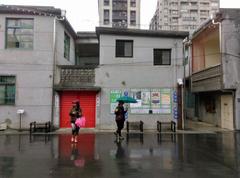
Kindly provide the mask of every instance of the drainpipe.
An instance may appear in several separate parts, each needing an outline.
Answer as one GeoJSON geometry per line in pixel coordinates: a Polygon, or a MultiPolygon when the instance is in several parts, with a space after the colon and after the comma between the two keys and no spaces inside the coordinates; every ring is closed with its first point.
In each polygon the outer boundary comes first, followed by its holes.
{"type": "MultiPolygon", "coordinates": [[[[183,75],[183,88],[182,101],[183,99],[182,104],[183,104],[182,115],[182,122],[183,120],[182,125],[184,131],[186,128],[186,110],[185,106],[186,94],[186,55],[185,57],[186,51],[186,47],[188,47],[188,53],[187,58],[189,62],[188,65],[189,63],[189,72],[190,70],[189,52],[189,47],[191,44],[191,39],[190,41],[188,37],[187,37],[183,40],[182,45],[183,43],[183,62],[184,60],[183,65],[184,72],[183,75]]],[[[189,75],[190,77],[190,72],[189,75]]]]}
{"type": "Polygon", "coordinates": [[[54,119],[54,115],[55,99],[55,92],[54,87],[55,81],[56,65],[57,61],[56,56],[56,24],[57,20],[60,21],[61,21],[65,20],[66,12],[67,11],[63,10],[61,11],[61,15],[60,17],[54,16],[53,29],[53,65],[52,82],[52,97],[51,114],[51,122],[53,125],[54,119]]]}
{"type": "Polygon", "coordinates": [[[183,49],[182,53],[183,51],[182,57],[183,55],[183,79],[182,94],[182,127],[184,131],[186,127],[185,128],[186,124],[185,125],[186,110],[185,106],[186,90],[186,62],[185,55],[186,51],[185,48],[188,42],[188,37],[187,37],[183,40],[182,45],[183,43],[183,49]]]}
{"type": "MultiPolygon", "coordinates": [[[[223,73],[224,69],[223,71],[223,66],[224,62],[223,64],[222,49],[222,23],[220,22],[215,22],[215,20],[213,16],[214,15],[211,15],[212,23],[212,24],[220,26],[219,27],[219,47],[220,53],[221,69],[221,90],[224,90],[224,86],[223,73]]],[[[233,95],[232,93],[233,98],[234,96],[233,101],[235,101],[235,95],[234,91],[232,91],[233,95]]],[[[234,121],[235,124],[236,113],[235,111],[233,117],[234,121]]],[[[235,102],[234,103],[235,105],[235,102]]],[[[234,105],[233,106],[234,108],[234,105]]]]}
{"type": "Polygon", "coordinates": [[[215,22],[215,18],[214,20],[213,15],[211,15],[212,23],[212,24],[220,26],[219,27],[219,41],[220,55],[221,67],[222,65],[221,69],[222,67],[222,78],[221,76],[222,82],[222,90],[223,88],[223,68],[222,53],[222,26],[221,22],[215,22]]]}
{"type": "Polygon", "coordinates": [[[187,40],[187,38],[185,38],[182,43],[183,45],[183,52],[182,50],[183,54],[183,71],[184,69],[183,74],[183,80],[182,95],[182,127],[184,131],[185,129],[185,88],[186,84],[185,77],[186,79],[185,68],[185,44],[187,40]]]}

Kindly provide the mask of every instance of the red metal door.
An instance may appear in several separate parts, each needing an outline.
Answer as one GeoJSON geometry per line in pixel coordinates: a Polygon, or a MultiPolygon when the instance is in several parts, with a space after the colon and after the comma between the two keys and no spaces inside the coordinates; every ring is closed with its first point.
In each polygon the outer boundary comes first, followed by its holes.
{"type": "Polygon", "coordinates": [[[96,92],[86,91],[65,91],[60,94],[60,128],[70,128],[70,121],[69,112],[72,106],[72,101],[73,101],[77,99],[80,101],[80,105],[82,109],[83,113],[83,114],[86,118],[86,128],[94,128],[95,126],[96,105],[96,92]]]}

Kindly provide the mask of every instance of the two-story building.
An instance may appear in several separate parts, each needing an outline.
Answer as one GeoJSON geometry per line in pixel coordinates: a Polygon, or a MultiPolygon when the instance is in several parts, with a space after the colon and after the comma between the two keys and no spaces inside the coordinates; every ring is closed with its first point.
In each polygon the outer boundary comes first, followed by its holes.
{"type": "Polygon", "coordinates": [[[21,124],[23,128],[28,128],[30,122],[35,121],[43,122],[48,121],[52,121],[54,125],[58,125],[58,120],[53,116],[55,99],[54,95],[53,84],[58,83],[60,79],[57,75],[58,71],[56,69],[57,65],[75,65],[75,40],[77,36],[73,29],[65,17],[63,11],[54,7],[40,6],[28,6],[0,5],[0,123],[7,122],[9,127],[14,128],[19,128],[20,124],[19,116],[16,111],[21,108],[25,111],[23,115],[21,124]]]}
{"type": "Polygon", "coordinates": [[[72,106],[72,101],[79,99],[83,114],[86,118],[86,128],[96,128],[96,123],[97,113],[99,102],[99,92],[101,88],[98,86],[96,86],[95,77],[95,68],[97,68],[99,64],[99,42],[97,36],[95,32],[78,32],[75,40],[76,58],[76,65],[57,65],[57,71],[58,71],[57,75],[60,76],[60,80],[54,85],[54,89],[56,92],[56,100],[55,105],[56,110],[55,114],[56,118],[58,124],[56,126],[60,128],[70,128],[69,117],[69,112],[72,106]]]}
{"type": "Polygon", "coordinates": [[[58,66],[60,69],[60,83],[54,87],[58,91],[59,97],[59,118],[60,122],[59,127],[64,128],[69,127],[69,118],[68,114],[71,107],[71,102],[75,99],[79,99],[83,112],[87,119],[86,127],[90,128],[105,129],[115,129],[115,121],[114,110],[117,104],[116,99],[123,95],[133,96],[139,103],[129,105],[129,121],[144,121],[144,129],[156,129],[156,121],[168,121],[175,120],[177,123],[177,100],[172,96],[176,96],[177,80],[183,78],[183,69],[182,60],[183,62],[182,42],[184,38],[188,36],[188,32],[178,32],[138,30],[97,27],[96,30],[99,44],[96,44],[96,36],[92,33],[77,33],[76,46],[78,65],[74,66],[58,66]]]}
{"type": "Polygon", "coordinates": [[[240,77],[239,73],[240,65],[239,61],[240,57],[240,37],[239,32],[240,26],[239,17],[240,9],[220,9],[220,11],[211,19],[204,24],[197,30],[193,34],[191,38],[191,64],[192,68],[191,75],[191,90],[195,95],[195,116],[198,120],[206,122],[222,128],[226,128],[231,130],[240,129],[240,85],[239,86],[240,77]]]}
{"type": "Polygon", "coordinates": [[[134,97],[139,103],[129,105],[129,110],[128,121],[138,121],[142,120],[144,123],[144,129],[156,129],[156,121],[168,121],[175,120],[176,117],[177,103],[173,96],[176,95],[177,85],[178,79],[183,79],[183,39],[188,36],[187,32],[152,31],[147,30],[125,29],[120,29],[99,27],[95,29],[99,39],[99,66],[95,71],[96,75],[95,78],[96,86],[100,86],[101,90],[99,98],[98,115],[96,122],[96,126],[101,129],[110,129],[115,128],[115,117],[113,113],[117,104],[116,99],[121,96],[126,95],[134,97]]]}
{"type": "Polygon", "coordinates": [[[70,127],[69,120],[69,111],[72,105],[72,101],[78,99],[87,119],[86,128],[111,129],[115,128],[115,123],[113,111],[117,104],[116,99],[122,95],[133,96],[139,103],[129,105],[129,121],[136,121],[143,120],[145,129],[155,129],[157,120],[177,121],[177,105],[176,92],[178,79],[183,79],[183,43],[183,39],[188,36],[187,32],[150,31],[144,30],[106,28],[100,27],[95,30],[97,34],[89,32],[75,33],[73,29],[61,10],[53,7],[25,6],[10,6],[0,5],[0,12],[0,94],[0,122],[7,122],[10,128],[17,128],[21,125],[17,109],[24,109],[21,126],[25,128],[29,128],[29,123],[33,121],[43,122],[51,121],[55,127],[63,128],[70,127]]]}

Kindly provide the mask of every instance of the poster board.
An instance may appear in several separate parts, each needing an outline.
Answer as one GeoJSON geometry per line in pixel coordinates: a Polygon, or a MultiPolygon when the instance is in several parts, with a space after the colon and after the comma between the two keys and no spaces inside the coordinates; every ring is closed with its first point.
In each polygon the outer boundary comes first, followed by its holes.
{"type": "Polygon", "coordinates": [[[161,89],[131,89],[131,96],[137,100],[139,102],[135,104],[130,104],[130,112],[133,114],[148,114],[151,110],[152,114],[171,114],[172,103],[171,100],[171,89],[167,88],[163,88],[161,89]]]}
{"type": "MultiPolygon", "coordinates": [[[[168,88],[163,88],[147,89],[141,88],[143,89],[130,89],[129,96],[130,96],[137,100],[137,103],[131,103],[130,105],[129,112],[132,114],[147,114],[151,111],[152,114],[171,114],[172,110],[172,89],[168,88]]],[[[114,112],[114,110],[116,107],[118,103],[115,101],[124,94],[121,90],[111,90],[110,93],[110,108],[112,115],[114,112]]]]}
{"type": "Polygon", "coordinates": [[[118,103],[116,100],[120,97],[122,96],[122,91],[120,90],[111,90],[110,93],[110,113],[113,114],[116,107],[117,107],[118,103]]]}

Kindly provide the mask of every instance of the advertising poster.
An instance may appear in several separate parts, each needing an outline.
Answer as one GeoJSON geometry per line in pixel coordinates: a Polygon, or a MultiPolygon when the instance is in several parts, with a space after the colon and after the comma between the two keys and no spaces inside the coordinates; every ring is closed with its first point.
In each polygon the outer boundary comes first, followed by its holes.
{"type": "Polygon", "coordinates": [[[161,89],[161,100],[160,98],[161,102],[161,113],[166,114],[170,114],[171,112],[171,89],[161,89]]]}
{"type": "Polygon", "coordinates": [[[141,95],[141,90],[137,89],[132,89],[131,92],[131,96],[138,101],[136,102],[138,103],[131,103],[130,105],[131,109],[134,108],[132,109],[137,108],[141,108],[142,104],[141,95]]]}
{"type": "MultiPolygon", "coordinates": [[[[131,89],[129,93],[125,92],[124,93],[125,96],[128,95],[132,97],[137,100],[137,103],[131,103],[129,109],[130,113],[135,114],[149,114],[150,110],[151,110],[153,114],[171,114],[172,110],[172,97],[171,99],[172,90],[168,88],[161,88],[157,89],[131,89]]],[[[124,94],[121,90],[112,90],[110,93],[110,97],[111,113],[114,113],[114,110],[116,107],[118,103],[115,101],[124,94]]]]}
{"type": "Polygon", "coordinates": [[[171,106],[171,90],[169,89],[161,89],[161,104],[163,108],[167,108],[165,107],[170,108],[171,106]]]}
{"type": "Polygon", "coordinates": [[[160,90],[154,89],[156,90],[152,90],[151,93],[151,108],[154,109],[159,109],[160,107],[160,90]]]}
{"type": "Polygon", "coordinates": [[[131,113],[140,114],[144,114],[149,113],[150,105],[150,90],[148,89],[132,89],[131,92],[131,96],[139,102],[135,103],[131,103],[130,105],[131,111],[131,113]]]}
{"type": "Polygon", "coordinates": [[[149,108],[150,110],[150,90],[146,89],[142,89],[141,94],[142,104],[142,108],[149,108]]]}
{"type": "Polygon", "coordinates": [[[120,90],[111,90],[110,93],[110,112],[113,114],[116,107],[117,107],[118,103],[116,100],[120,97],[122,96],[122,91],[120,90]]]}

